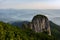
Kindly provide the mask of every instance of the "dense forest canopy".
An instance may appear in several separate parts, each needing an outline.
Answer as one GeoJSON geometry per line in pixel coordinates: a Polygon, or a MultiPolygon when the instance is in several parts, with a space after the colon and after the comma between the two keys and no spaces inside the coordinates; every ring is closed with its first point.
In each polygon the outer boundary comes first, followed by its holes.
{"type": "Polygon", "coordinates": [[[37,33],[30,29],[22,29],[18,27],[10,25],[10,24],[2,22],[0,22],[0,40],[55,40],[55,37],[47,35],[48,34],[42,33],[37,33]]]}

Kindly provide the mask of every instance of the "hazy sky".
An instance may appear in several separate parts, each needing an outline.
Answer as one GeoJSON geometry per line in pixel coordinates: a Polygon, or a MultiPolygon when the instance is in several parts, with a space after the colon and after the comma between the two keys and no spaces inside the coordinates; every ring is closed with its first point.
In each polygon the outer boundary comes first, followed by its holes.
{"type": "Polygon", "coordinates": [[[60,0],[0,0],[0,9],[9,9],[11,8],[16,9],[60,9],[60,0]]]}

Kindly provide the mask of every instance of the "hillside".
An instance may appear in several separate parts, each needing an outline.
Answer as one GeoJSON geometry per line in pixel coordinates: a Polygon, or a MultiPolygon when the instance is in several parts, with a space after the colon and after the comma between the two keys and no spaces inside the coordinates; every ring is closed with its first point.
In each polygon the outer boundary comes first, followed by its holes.
{"type": "MultiPolygon", "coordinates": [[[[60,35],[59,37],[60,33],[60,26],[58,25],[57,25],[51,21],[50,22],[50,23],[52,35],[56,37],[57,39],[58,40],[60,39],[60,35]]],[[[12,25],[14,25],[17,23],[18,24],[18,22],[14,23],[16,22],[13,22],[12,25]]],[[[19,26],[21,26],[20,24],[19,26]]],[[[22,23],[23,25],[23,22],[22,23]]],[[[26,23],[26,22],[25,21],[25,23],[26,23]]],[[[29,22],[28,21],[28,23],[29,23],[29,22]]],[[[17,26],[17,25],[16,25],[16,26],[17,26]]]]}
{"type": "Polygon", "coordinates": [[[56,23],[54,23],[50,21],[51,31],[53,36],[54,36],[59,40],[60,40],[60,26],[55,24],[56,23]]]}
{"type": "Polygon", "coordinates": [[[56,39],[52,36],[50,36],[44,33],[36,33],[30,29],[25,29],[25,30],[18,28],[20,27],[13,26],[7,23],[1,22],[0,23],[0,40],[54,40],[56,39]]]}

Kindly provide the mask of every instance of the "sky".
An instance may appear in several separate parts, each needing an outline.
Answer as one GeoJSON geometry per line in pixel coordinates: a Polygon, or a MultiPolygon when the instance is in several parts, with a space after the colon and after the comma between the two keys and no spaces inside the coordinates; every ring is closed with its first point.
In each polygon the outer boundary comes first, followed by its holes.
{"type": "Polygon", "coordinates": [[[60,9],[60,0],[0,0],[0,9],[60,9]]]}
{"type": "MultiPolygon", "coordinates": [[[[9,19],[9,21],[14,20],[26,20],[24,19],[29,20],[31,20],[33,17],[35,15],[39,13],[39,14],[43,14],[47,16],[49,19],[54,19],[52,18],[59,17],[60,19],[60,4],[60,0],[0,0],[0,9],[59,9],[59,10],[42,10],[38,11],[40,10],[36,11],[31,11],[29,10],[25,11],[21,10],[23,11],[19,10],[21,11],[17,10],[19,11],[12,10],[14,11],[8,10],[3,10],[5,11],[1,10],[3,11],[0,10],[0,19],[4,21],[8,21],[9,19]]],[[[60,25],[60,21],[58,21],[59,23],[60,25]]],[[[54,22],[55,22],[55,21],[54,20],[54,22]]]]}

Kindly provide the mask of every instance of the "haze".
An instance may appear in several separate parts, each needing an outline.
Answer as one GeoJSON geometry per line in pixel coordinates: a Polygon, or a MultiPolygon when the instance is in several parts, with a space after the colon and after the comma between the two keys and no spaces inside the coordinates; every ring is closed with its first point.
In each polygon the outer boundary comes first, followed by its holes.
{"type": "Polygon", "coordinates": [[[13,9],[11,8],[16,9],[60,9],[60,0],[0,0],[0,9],[13,9]]]}

